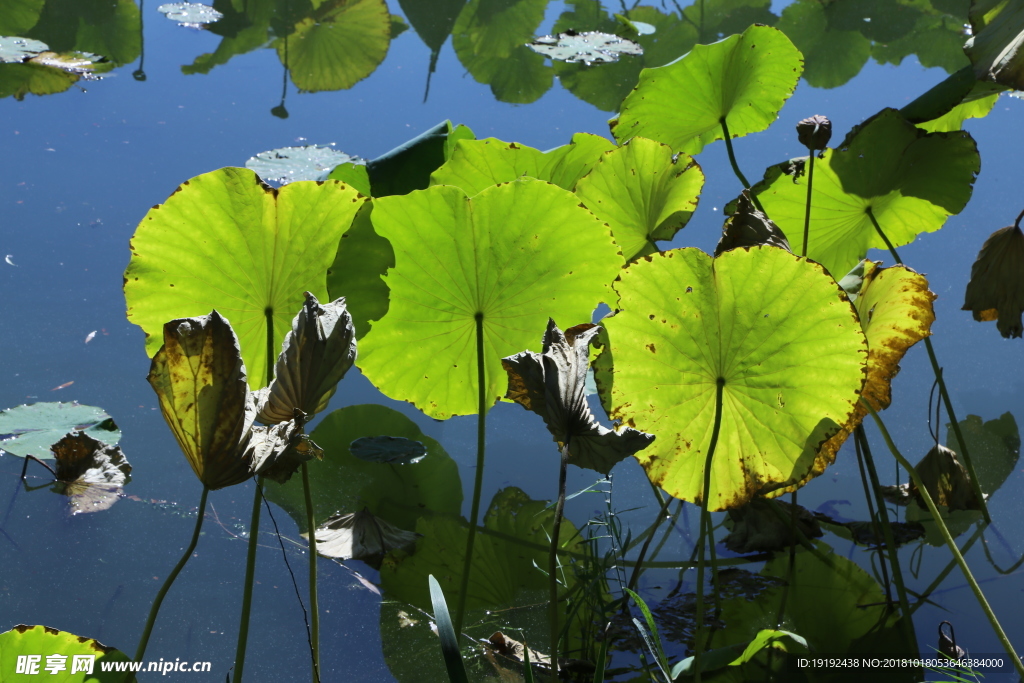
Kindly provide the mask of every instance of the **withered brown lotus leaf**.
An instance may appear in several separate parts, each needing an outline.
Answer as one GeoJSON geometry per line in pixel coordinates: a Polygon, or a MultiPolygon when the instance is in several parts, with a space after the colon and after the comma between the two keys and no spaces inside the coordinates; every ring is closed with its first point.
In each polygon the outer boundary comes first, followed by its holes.
{"type": "MultiPolygon", "coordinates": [[[[935,504],[945,506],[950,510],[980,510],[981,506],[975,495],[968,472],[960,462],[956,453],[952,450],[941,445],[937,445],[914,467],[935,504]]],[[[916,486],[910,485],[911,492],[917,494],[916,486]]],[[[920,507],[925,507],[922,499],[918,496],[920,507]]]]}
{"type": "Polygon", "coordinates": [[[50,448],[56,460],[56,490],[68,497],[72,515],[109,509],[118,499],[122,492],[122,487],[130,481],[131,467],[120,447],[96,440],[83,432],[71,432],[50,448]]]}
{"type": "Polygon", "coordinates": [[[163,326],[164,343],[153,359],[148,379],[158,396],[162,414],[195,473],[202,483],[214,490],[246,481],[252,473],[246,450],[255,412],[237,338],[229,322],[216,311],[205,316],[172,320],[163,326]]]}
{"type": "Polygon", "coordinates": [[[1024,332],[1021,317],[1024,306],[1024,234],[1019,225],[1023,212],[1014,225],[997,230],[984,243],[973,266],[962,309],[972,311],[975,321],[988,321],[997,320],[997,328],[1004,338],[1020,338],[1024,332]]]}
{"type": "Polygon", "coordinates": [[[403,530],[375,516],[366,508],[354,513],[333,515],[315,530],[316,550],[320,555],[344,560],[351,559],[362,560],[379,569],[382,558],[391,550],[405,548],[412,544],[420,535],[416,533],[403,530]]]}
{"type": "Polygon", "coordinates": [[[302,427],[293,420],[265,427],[257,426],[253,427],[245,456],[252,464],[252,468],[257,475],[267,477],[281,484],[285,484],[301,464],[314,458],[323,459],[323,452],[309,437],[302,433],[302,427]]]}
{"type": "Polygon", "coordinates": [[[715,250],[716,257],[724,252],[741,247],[749,247],[763,245],[778,247],[792,252],[784,232],[752,203],[749,191],[745,189],[737,200],[736,211],[726,222],[723,228],[723,234],[715,250]]]}
{"type": "Polygon", "coordinates": [[[294,319],[291,330],[285,338],[275,366],[275,376],[269,387],[259,391],[259,421],[268,424],[278,424],[294,418],[298,409],[308,418],[325,409],[338,384],[356,360],[355,328],[343,297],[322,306],[311,292],[306,292],[304,305],[294,319]]]}
{"type": "Polygon", "coordinates": [[[567,329],[564,334],[550,318],[543,340],[543,354],[526,351],[502,359],[502,364],[509,376],[507,398],[515,401],[543,418],[555,441],[562,447],[569,443],[569,463],[607,474],[617,462],[647,447],[656,437],[625,426],[614,430],[600,426],[591,412],[585,396],[585,384],[589,361],[589,343],[601,328],[593,324],[582,324],[567,329]]]}

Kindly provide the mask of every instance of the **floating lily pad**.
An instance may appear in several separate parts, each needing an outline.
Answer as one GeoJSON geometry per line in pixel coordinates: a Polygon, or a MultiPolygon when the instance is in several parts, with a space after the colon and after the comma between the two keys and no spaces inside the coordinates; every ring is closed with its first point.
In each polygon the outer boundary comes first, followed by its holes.
{"type": "Polygon", "coordinates": [[[169,3],[158,6],[157,11],[163,14],[168,18],[184,26],[191,27],[199,27],[219,21],[224,15],[212,7],[199,3],[169,3]]]}
{"type": "Polygon", "coordinates": [[[865,379],[866,345],[859,321],[845,294],[819,265],[772,246],[730,250],[713,259],[697,249],[688,248],[652,255],[629,266],[616,284],[619,312],[603,320],[610,342],[597,361],[596,378],[601,397],[612,418],[657,436],[656,442],[636,455],[651,481],[678,498],[696,503],[702,501],[704,465],[715,421],[717,385],[722,391],[721,429],[712,465],[708,510],[721,510],[740,506],[760,493],[777,495],[834,460],[834,454],[821,448],[854,411],[865,379]]]}
{"type": "Polygon", "coordinates": [[[265,181],[284,185],[299,180],[318,181],[326,180],[334,168],[344,163],[360,163],[360,159],[324,145],[310,145],[299,147],[286,147],[262,152],[246,161],[245,167],[255,172],[265,181]]]}
{"type": "Polygon", "coordinates": [[[47,45],[40,41],[32,39],[19,37],[0,37],[0,63],[17,63],[24,62],[33,57],[49,49],[47,45]]]}
{"type": "Polygon", "coordinates": [[[616,35],[596,31],[578,32],[570,30],[553,36],[542,36],[529,43],[528,47],[538,53],[559,61],[571,63],[581,62],[585,64],[617,62],[621,55],[643,55],[643,48],[639,44],[616,35]]]}
{"type": "Polygon", "coordinates": [[[427,455],[427,449],[421,442],[401,437],[381,435],[372,437],[362,437],[353,441],[348,448],[353,455],[363,461],[397,465],[417,463],[427,455]]]}
{"type": "Polygon", "coordinates": [[[109,415],[100,408],[72,403],[55,402],[24,405],[0,412],[0,449],[13,455],[21,456],[32,455],[38,458],[53,458],[50,448],[70,432],[79,431],[108,444],[115,444],[121,439],[121,432],[109,415]]]}
{"type": "Polygon", "coordinates": [[[82,431],[67,435],[52,447],[57,466],[55,490],[68,496],[72,515],[96,512],[108,509],[117,501],[122,492],[122,488],[130,479],[131,467],[120,448],[98,441],[82,431]]]}
{"type": "Polygon", "coordinates": [[[105,670],[104,665],[129,662],[129,658],[119,650],[104,645],[96,640],[41,625],[17,625],[9,631],[0,634],[0,670],[6,672],[3,678],[11,680],[48,679],[62,683],[120,683],[126,675],[119,669],[105,670]],[[23,676],[12,673],[18,671],[18,658],[27,655],[41,656],[37,663],[38,669],[23,676]],[[47,655],[62,655],[61,660],[67,668],[56,675],[46,670],[47,655]]]}

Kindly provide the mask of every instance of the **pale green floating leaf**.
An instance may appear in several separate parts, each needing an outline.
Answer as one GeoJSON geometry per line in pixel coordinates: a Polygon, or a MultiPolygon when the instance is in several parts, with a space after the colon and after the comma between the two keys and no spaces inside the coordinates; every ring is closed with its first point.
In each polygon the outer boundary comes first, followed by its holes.
{"type": "Polygon", "coordinates": [[[267,355],[268,313],[273,321],[272,349],[279,349],[296,313],[303,305],[305,290],[322,299],[327,299],[326,274],[339,249],[339,242],[365,200],[355,190],[338,182],[296,182],[275,190],[261,183],[257,175],[248,169],[228,168],[201,175],[186,182],[164,203],[149,210],[132,239],[132,257],[125,274],[125,293],[129,320],[143,328],[147,335],[147,353],[154,354],[161,344],[163,324],[170,319],[204,315],[214,308],[230,319],[240,342],[252,389],[266,385],[269,359],[267,355]]]}
{"type": "Polygon", "coordinates": [[[619,313],[603,320],[610,342],[597,361],[596,379],[604,403],[612,418],[656,436],[656,442],[636,456],[653,482],[679,499],[698,503],[702,500],[704,464],[714,425],[717,385],[721,381],[723,397],[720,434],[713,461],[708,509],[720,510],[738,507],[757,495],[792,488],[833,460],[835,454],[821,449],[853,413],[865,380],[866,343],[853,307],[831,277],[818,265],[772,246],[730,250],[714,259],[692,247],[653,255],[630,265],[617,284],[619,313]]]}
{"type": "Polygon", "coordinates": [[[543,181],[525,179],[488,188],[470,199],[456,186],[436,186],[404,196],[375,199],[372,217],[376,233],[390,241],[395,253],[395,265],[385,279],[390,291],[390,307],[362,341],[358,365],[370,381],[389,397],[410,401],[434,419],[478,412],[477,321],[481,326],[486,378],[483,390],[487,407],[506,392],[506,377],[499,359],[537,345],[537,333],[552,316],[573,320],[588,319],[598,303],[612,297],[609,285],[621,268],[621,255],[606,227],[581,205],[575,195],[543,181]]]}
{"type": "Polygon", "coordinates": [[[121,439],[121,432],[110,416],[101,408],[73,403],[56,402],[23,405],[0,412],[0,450],[21,457],[32,455],[41,459],[54,458],[50,448],[70,432],[78,431],[105,443],[115,444],[121,439]]]}
{"type": "Polygon", "coordinates": [[[638,43],[612,34],[591,31],[585,32],[569,31],[555,35],[542,36],[527,45],[531,50],[555,60],[570,63],[582,63],[588,65],[596,63],[609,63],[618,61],[621,55],[643,55],[643,48],[638,43]]]}
{"type": "Polygon", "coordinates": [[[740,35],[734,35],[711,45],[697,45],[686,55],[669,64],[642,72],[639,83],[623,103],[618,117],[610,122],[615,138],[621,142],[636,136],[641,136],[664,142],[680,153],[697,154],[709,143],[723,138],[722,121],[726,119],[731,137],[739,137],[766,129],[775,119],[782,106],[795,89],[803,68],[803,62],[800,53],[785,34],[772,27],[753,25],[740,35]]]}
{"type": "Polygon", "coordinates": [[[246,161],[245,167],[257,173],[264,181],[283,185],[296,181],[322,181],[327,179],[335,167],[347,163],[362,163],[359,157],[349,155],[326,145],[309,145],[300,147],[285,147],[262,152],[246,161]]]}
{"type": "Polygon", "coordinates": [[[163,4],[157,7],[157,11],[163,14],[169,19],[177,22],[183,26],[197,28],[219,21],[224,15],[212,7],[199,3],[184,2],[163,4]]]}
{"type": "Polygon", "coordinates": [[[0,36],[0,63],[20,63],[28,61],[29,59],[49,50],[48,46],[44,43],[40,41],[28,38],[0,36]]]}

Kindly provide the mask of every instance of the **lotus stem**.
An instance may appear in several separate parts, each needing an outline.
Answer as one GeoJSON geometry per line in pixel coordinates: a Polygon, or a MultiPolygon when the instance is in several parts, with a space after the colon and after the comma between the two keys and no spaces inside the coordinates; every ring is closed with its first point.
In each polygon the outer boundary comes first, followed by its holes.
{"type": "MultiPolygon", "coordinates": [[[[934,590],[938,588],[952,570],[957,564],[954,557],[933,580],[931,584],[921,593],[916,595],[918,599],[911,609],[912,612],[916,611],[920,606],[926,602],[928,598],[934,590]]],[[[983,529],[983,525],[979,522],[973,535],[968,539],[960,550],[961,554],[965,554],[982,535],[983,529]]]]}
{"type": "MultiPolygon", "coordinates": [[[[750,184],[740,169],[737,163],[730,133],[727,124],[726,117],[723,116],[720,121],[730,163],[735,174],[745,189],[751,188],[750,184]]],[[[758,210],[764,213],[764,210],[757,196],[751,191],[750,195],[753,202],[758,210]]]]}
{"type": "Polygon", "coordinates": [[[263,485],[263,476],[257,477],[250,525],[245,578],[243,592],[243,598],[233,678],[233,683],[241,683],[243,674],[251,609],[253,587],[260,513],[261,492],[263,485]]]}
{"type": "Polygon", "coordinates": [[[558,598],[558,571],[557,550],[559,546],[560,530],[564,510],[567,470],[569,451],[569,438],[560,451],[560,465],[557,503],[555,508],[548,562],[549,584],[549,637],[550,645],[551,677],[552,683],[558,683],[558,661],[560,634],[558,623],[559,619],[558,598]]]}
{"type": "MultiPolygon", "coordinates": [[[[883,538],[883,533],[876,515],[872,491],[873,487],[869,485],[868,480],[869,476],[866,471],[861,447],[859,439],[855,436],[854,441],[855,451],[857,458],[859,471],[866,503],[868,508],[872,529],[876,542],[883,538]]],[[[886,566],[885,556],[879,549],[880,566],[885,587],[887,600],[892,602],[892,586],[886,566]]],[[[884,501],[879,497],[880,504],[884,506],[884,501]]]]}
{"type": "MultiPolygon", "coordinates": [[[[156,596],[151,607],[136,653],[134,660],[142,662],[155,621],[163,600],[171,586],[196,548],[205,514],[205,510],[209,489],[204,485],[198,510],[196,522],[191,540],[186,550],[166,579],[156,596]]],[[[130,674],[126,680],[132,680],[130,674]]]]}
{"type": "Polygon", "coordinates": [[[635,590],[636,586],[646,554],[661,522],[665,517],[669,506],[674,498],[668,495],[662,502],[655,521],[649,530],[650,532],[643,544],[632,572],[627,587],[631,590],[635,590]]]}
{"type": "Polygon", "coordinates": [[[313,683],[320,683],[319,619],[317,585],[317,568],[318,554],[316,548],[315,524],[314,511],[309,482],[307,463],[303,462],[301,466],[302,481],[306,512],[306,521],[310,546],[309,569],[309,594],[311,617],[311,646],[313,683]]]}
{"type": "Polygon", "coordinates": [[[907,631],[905,635],[917,652],[917,641],[910,608],[898,556],[898,549],[895,543],[884,499],[881,495],[881,488],[877,472],[865,432],[862,425],[858,425],[855,431],[855,438],[864,458],[878,506],[882,529],[890,560],[891,566],[903,617],[904,627],[907,631]]]}
{"type": "Polygon", "coordinates": [[[944,522],[929,492],[916,471],[899,451],[884,424],[872,406],[862,398],[862,402],[871,413],[888,447],[901,466],[907,471],[924,501],[946,544],[955,558],[971,589],[1013,664],[1018,675],[1024,680],[1024,664],[1016,653],[986,598],[944,522]]]}
{"type": "MultiPolygon", "coordinates": [[[[960,451],[969,474],[972,487],[976,498],[979,502],[986,525],[992,522],[983,491],[968,450],[968,446],[963,436],[947,389],[943,377],[943,372],[938,362],[930,336],[925,336],[924,342],[941,395],[955,435],[960,447],[960,451]]],[[[877,232],[886,244],[897,264],[904,265],[895,248],[889,240],[874,216],[870,206],[865,211],[877,232]]]]}
{"type": "Polygon", "coordinates": [[[704,466],[703,486],[700,529],[698,544],[699,551],[698,560],[698,570],[696,592],[696,620],[694,667],[696,683],[701,683],[701,658],[704,647],[703,637],[704,633],[704,559],[705,539],[710,524],[709,501],[712,462],[720,431],[723,402],[723,391],[726,379],[720,376],[717,380],[714,426],[704,466]]]}
{"type": "Polygon", "coordinates": [[[805,220],[803,236],[803,242],[801,252],[801,256],[806,258],[808,253],[809,229],[812,201],[812,192],[815,155],[814,150],[810,150],[810,154],[807,189],[807,195],[805,213],[805,220]]]}
{"type": "Polygon", "coordinates": [[[476,343],[478,374],[478,435],[476,467],[473,496],[471,506],[470,523],[456,612],[455,627],[456,634],[461,637],[469,581],[471,570],[472,556],[478,520],[485,458],[486,414],[487,406],[486,395],[486,376],[483,341],[483,313],[478,311],[475,315],[476,329],[476,343]]]}

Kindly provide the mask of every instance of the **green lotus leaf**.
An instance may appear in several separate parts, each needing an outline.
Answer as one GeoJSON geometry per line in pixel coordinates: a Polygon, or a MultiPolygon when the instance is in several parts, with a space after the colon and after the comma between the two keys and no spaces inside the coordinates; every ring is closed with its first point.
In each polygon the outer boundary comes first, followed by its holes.
{"type": "MultiPolygon", "coordinates": [[[[887,248],[867,213],[869,209],[895,248],[909,243],[919,234],[940,229],[948,216],[960,212],[971,196],[974,180],[980,168],[980,159],[974,140],[965,132],[929,134],[903,119],[895,109],[885,109],[856,128],[838,148],[825,150],[816,164],[807,255],[836,275],[849,272],[873,248],[887,248]]],[[[806,178],[803,159],[770,167],[762,180],[752,188],[768,215],[786,234],[795,253],[803,252],[803,229],[807,197],[806,178]]]]}
{"type": "MultiPolygon", "coordinates": [[[[510,487],[496,492],[484,517],[481,533],[476,534],[470,579],[466,597],[466,623],[470,624],[490,611],[515,610],[517,627],[530,636],[529,642],[541,642],[547,633],[547,575],[538,568],[546,565],[554,514],[547,501],[531,500],[521,489],[510,487]]],[[[415,529],[421,536],[413,554],[392,554],[385,558],[380,571],[381,585],[388,597],[428,610],[431,604],[427,587],[427,575],[434,575],[447,596],[458,595],[468,532],[464,521],[450,517],[434,516],[421,518],[415,529]]],[[[563,520],[559,534],[562,548],[570,552],[582,553],[583,540],[569,520],[563,520]]],[[[566,571],[564,589],[570,589],[576,584],[574,572],[566,571]]],[[[578,624],[573,635],[578,636],[578,624]]]]}
{"type": "Polygon", "coordinates": [[[928,132],[950,132],[962,129],[964,121],[971,118],[982,118],[989,115],[1005,87],[985,81],[977,81],[962,101],[945,114],[931,120],[916,125],[928,132]]]}
{"type": "Polygon", "coordinates": [[[695,210],[704,182],[704,175],[699,165],[685,154],[675,155],[669,146],[637,136],[624,145],[606,152],[592,170],[576,184],[575,193],[595,215],[610,226],[614,237],[627,261],[658,250],[654,242],[671,240],[687,223],[695,210]]]}
{"type": "Polygon", "coordinates": [[[289,70],[292,81],[300,90],[311,92],[341,90],[348,89],[371,74],[383,60],[387,53],[391,37],[390,15],[384,0],[331,0],[320,5],[314,15],[296,23],[294,33],[275,42],[279,58],[289,70]]]}
{"type": "Polygon", "coordinates": [[[81,52],[102,55],[112,65],[120,66],[138,59],[141,49],[141,10],[133,0],[113,0],[101,3],[82,3],[71,0],[48,0],[38,22],[26,36],[45,42],[54,52],[61,53],[81,52]]]}
{"type": "Polygon", "coordinates": [[[339,241],[364,200],[355,190],[333,180],[322,183],[295,182],[276,191],[261,183],[255,173],[246,169],[228,168],[201,175],[184,183],[164,204],[153,207],[141,222],[131,242],[132,257],[125,274],[125,294],[129,320],[147,332],[147,353],[153,355],[160,346],[162,326],[168,319],[204,315],[214,308],[230,319],[241,344],[243,356],[253,389],[265,385],[269,363],[267,331],[268,319],[273,323],[272,349],[280,348],[296,311],[303,307],[303,292],[309,291],[319,298],[327,298],[325,273],[337,254],[339,241]]]}
{"type": "Polygon", "coordinates": [[[355,330],[343,298],[321,305],[312,293],[306,292],[304,305],[294,319],[276,363],[274,379],[269,386],[260,392],[258,420],[266,424],[276,424],[288,421],[301,414],[308,419],[325,409],[338,384],[353,364],[356,356],[355,330]]]}
{"type": "Polygon", "coordinates": [[[803,67],[800,53],[785,34],[771,27],[754,25],[739,35],[734,35],[711,45],[697,45],[688,54],[665,66],[642,71],[638,85],[623,103],[619,116],[610,123],[614,136],[621,142],[638,135],[663,142],[679,152],[696,155],[709,143],[723,138],[722,122],[726,120],[731,137],[739,137],[766,129],[775,119],[782,106],[795,89],[803,67]]]}
{"type": "Polygon", "coordinates": [[[787,35],[803,55],[805,62],[803,76],[809,85],[820,88],[836,88],[846,83],[858,74],[871,56],[871,41],[858,30],[839,30],[829,24],[829,7],[815,0],[798,0],[785,8],[776,27],[787,35]]]}
{"type": "Polygon", "coordinates": [[[70,515],[96,512],[108,509],[121,497],[122,487],[130,481],[131,466],[120,448],[97,440],[82,431],[68,434],[51,447],[57,464],[54,490],[69,497],[70,515]]]}
{"type": "MultiPolygon", "coordinates": [[[[0,18],[0,36],[19,36],[30,30],[38,21],[45,4],[45,0],[8,0],[4,5],[4,10],[0,18]]],[[[9,38],[0,39],[0,45],[4,39],[9,41],[9,38]]]]}
{"type": "Polygon", "coordinates": [[[530,50],[526,45],[535,36],[535,31],[542,21],[548,4],[547,0],[471,0],[461,11],[452,30],[453,46],[459,60],[477,82],[489,84],[492,92],[499,101],[524,104],[536,101],[550,88],[553,81],[553,71],[542,56],[530,50]]]}
{"type": "Polygon", "coordinates": [[[365,196],[371,196],[371,188],[370,181],[365,163],[344,162],[333,167],[326,179],[334,180],[338,180],[352,187],[365,196]]]}
{"type": "Polygon", "coordinates": [[[424,43],[431,51],[432,72],[436,64],[437,56],[450,35],[460,11],[468,0],[432,0],[428,2],[421,0],[399,0],[399,5],[416,33],[424,43]]]}
{"type": "Polygon", "coordinates": [[[349,449],[352,455],[364,461],[397,465],[414,464],[427,455],[427,448],[420,442],[402,437],[386,436],[376,436],[374,437],[362,437],[353,441],[350,445],[349,449]]]}
{"type": "MultiPolygon", "coordinates": [[[[373,514],[402,529],[415,529],[418,518],[425,514],[459,515],[462,504],[462,488],[456,464],[437,441],[423,434],[413,421],[395,410],[379,405],[358,405],[336,410],[325,416],[310,436],[324,450],[324,460],[310,465],[310,490],[316,520],[324,520],[337,513],[357,511],[367,507],[373,514]],[[421,443],[426,447],[427,455],[415,463],[396,465],[360,460],[349,451],[351,443],[365,437],[377,437],[386,435],[403,437],[421,443]]],[[[267,498],[284,508],[303,532],[307,531],[303,488],[301,480],[294,478],[283,485],[268,481],[265,485],[267,498]]]]}
{"type": "Polygon", "coordinates": [[[576,133],[570,143],[545,152],[519,143],[508,143],[494,138],[465,140],[456,143],[448,161],[431,174],[430,185],[453,185],[462,189],[467,195],[472,196],[493,185],[526,177],[548,181],[564,189],[572,191],[579,180],[599,162],[603,153],[615,149],[615,145],[603,137],[585,133],[576,133]]]}
{"type": "Polygon", "coordinates": [[[153,359],[147,379],[158,396],[161,412],[198,479],[211,490],[244,482],[252,475],[251,460],[245,452],[255,414],[255,404],[247,387],[246,374],[237,338],[229,322],[217,310],[206,316],[173,320],[163,326],[164,342],[153,359]]]}
{"type": "Polygon", "coordinates": [[[537,345],[537,333],[553,315],[570,320],[589,319],[597,303],[611,299],[609,284],[621,269],[621,256],[606,227],[582,207],[574,194],[542,181],[525,179],[488,188],[470,199],[457,187],[437,186],[401,197],[375,198],[372,218],[376,233],[392,242],[396,265],[386,277],[391,299],[388,312],[362,340],[358,366],[385,395],[410,402],[436,419],[478,412],[477,324],[481,330],[486,379],[483,391],[488,406],[505,393],[506,377],[499,359],[537,345]]]}
{"type": "Polygon", "coordinates": [[[602,328],[590,323],[573,326],[563,333],[550,319],[543,340],[543,355],[527,351],[502,359],[502,364],[508,375],[508,398],[541,416],[560,449],[568,449],[568,463],[595,470],[607,476],[615,464],[649,445],[655,437],[627,427],[613,430],[601,426],[591,412],[584,392],[589,363],[590,341],[602,328]]]}
{"type": "Polygon", "coordinates": [[[976,80],[972,69],[968,66],[952,74],[907,105],[900,109],[900,114],[909,121],[928,132],[946,132],[959,130],[966,119],[984,117],[990,112],[996,101],[1000,92],[1006,90],[1006,87],[992,82],[976,80]]]}
{"type": "Polygon", "coordinates": [[[261,23],[241,29],[236,34],[223,36],[214,53],[205,53],[195,58],[192,64],[180,66],[182,73],[188,75],[209,73],[216,66],[225,64],[235,56],[247,53],[264,47],[268,43],[269,25],[265,21],[261,23]]]}
{"type": "Polygon", "coordinates": [[[988,80],[1000,83],[1016,90],[1024,90],[1024,5],[1006,0],[974,0],[971,4],[969,16],[972,30],[972,34],[963,47],[973,66],[976,77],[980,80],[988,80]]]}
{"type": "MultiPolygon", "coordinates": [[[[750,661],[763,650],[771,649],[794,653],[804,654],[808,652],[806,639],[792,632],[773,629],[762,629],[748,644],[741,643],[731,646],[706,652],[702,659],[701,670],[705,673],[729,666],[740,666],[750,661]]],[[[691,656],[677,663],[670,672],[673,680],[681,676],[693,676],[695,672],[695,657],[691,656]]]]}
{"type": "Polygon", "coordinates": [[[759,494],[794,486],[835,458],[820,448],[853,413],[865,379],[866,343],[849,299],[819,265],[772,246],[728,251],[715,259],[692,247],[649,256],[627,268],[617,285],[620,312],[603,320],[610,342],[597,361],[597,385],[612,418],[658,437],[653,444],[636,455],[651,481],[679,499],[700,503],[703,496],[703,469],[715,418],[717,384],[722,383],[721,431],[713,459],[708,509],[720,510],[738,507],[759,494]]]}
{"type": "Polygon", "coordinates": [[[115,648],[106,646],[94,639],[80,636],[43,625],[18,625],[0,635],[0,670],[4,671],[4,680],[33,680],[40,679],[64,683],[120,683],[126,677],[123,670],[104,671],[103,665],[130,662],[126,655],[115,648]],[[39,657],[30,663],[26,662],[28,670],[24,676],[17,675],[20,656],[39,657]],[[54,655],[54,668],[50,670],[50,659],[49,655],[54,655]]]}
{"type": "Polygon", "coordinates": [[[9,454],[22,457],[29,455],[42,459],[54,458],[51,447],[67,434],[74,431],[82,432],[100,441],[114,445],[121,439],[121,432],[108,413],[100,408],[72,403],[53,402],[23,405],[0,412],[0,450],[9,454]]]}
{"type": "Polygon", "coordinates": [[[367,168],[373,196],[404,195],[414,190],[423,189],[429,186],[431,174],[448,159],[451,145],[459,139],[473,139],[473,133],[468,127],[461,125],[454,128],[449,120],[445,120],[368,163],[367,168]]]}
{"type": "Polygon", "coordinates": [[[367,201],[356,215],[349,230],[342,235],[342,241],[334,261],[327,272],[327,286],[332,298],[345,297],[356,331],[356,338],[361,339],[370,330],[370,322],[378,320],[387,313],[389,306],[389,288],[382,278],[395,263],[395,255],[389,241],[376,233],[371,222],[373,204],[367,201]]]}

